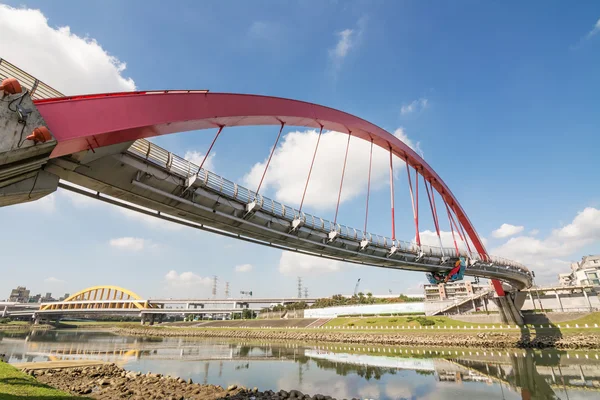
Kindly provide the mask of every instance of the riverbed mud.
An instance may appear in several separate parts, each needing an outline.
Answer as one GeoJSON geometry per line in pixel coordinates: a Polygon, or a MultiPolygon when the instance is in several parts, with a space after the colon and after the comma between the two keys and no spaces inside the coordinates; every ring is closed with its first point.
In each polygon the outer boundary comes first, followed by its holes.
{"type": "Polygon", "coordinates": [[[192,337],[277,340],[363,344],[373,344],[407,346],[489,348],[524,348],[593,349],[600,348],[600,336],[593,334],[583,334],[563,337],[559,334],[532,334],[528,332],[521,334],[517,333],[488,332],[469,334],[446,334],[442,333],[428,334],[380,334],[329,332],[304,332],[280,330],[252,330],[234,329],[164,328],[142,327],[138,328],[111,328],[112,332],[122,335],[170,337],[192,337]]]}

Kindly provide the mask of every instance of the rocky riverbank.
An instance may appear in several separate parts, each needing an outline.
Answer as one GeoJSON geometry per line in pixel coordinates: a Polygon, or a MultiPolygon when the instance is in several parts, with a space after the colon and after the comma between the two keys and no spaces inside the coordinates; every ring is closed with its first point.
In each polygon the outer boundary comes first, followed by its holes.
{"type": "Polygon", "coordinates": [[[511,334],[500,332],[486,332],[470,334],[447,334],[443,333],[427,334],[418,333],[404,334],[379,334],[332,332],[300,332],[291,330],[223,329],[179,328],[157,328],[149,327],[131,328],[111,328],[112,332],[123,335],[170,337],[197,337],[269,340],[278,340],[312,342],[323,342],[361,344],[373,344],[405,346],[488,348],[528,348],[593,349],[600,348],[600,336],[593,334],[582,334],[563,337],[559,334],[528,334],[520,335],[516,332],[511,334]]]}
{"type": "Polygon", "coordinates": [[[250,389],[233,385],[227,388],[213,385],[198,384],[175,377],[171,377],[150,373],[144,374],[133,372],[129,372],[113,364],[92,367],[71,368],[25,371],[33,376],[40,382],[75,395],[79,395],[91,398],[105,400],[127,399],[136,400],[162,399],[169,400],[190,400],[194,399],[213,400],[227,398],[232,400],[295,399],[334,400],[330,396],[316,395],[312,396],[293,390],[289,392],[282,390],[278,392],[269,391],[261,392],[256,388],[250,389]]]}

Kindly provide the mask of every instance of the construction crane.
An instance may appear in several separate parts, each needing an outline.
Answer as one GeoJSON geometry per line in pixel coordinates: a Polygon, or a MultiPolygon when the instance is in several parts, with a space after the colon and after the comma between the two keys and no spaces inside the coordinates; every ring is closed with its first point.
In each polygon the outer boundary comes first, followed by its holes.
{"type": "Polygon", "coordinates": [[[359,286],[361,278],[358,278],[357,282],[354,289],[354,294],[352,295],[356,296],[358,291],[359,286]]]}

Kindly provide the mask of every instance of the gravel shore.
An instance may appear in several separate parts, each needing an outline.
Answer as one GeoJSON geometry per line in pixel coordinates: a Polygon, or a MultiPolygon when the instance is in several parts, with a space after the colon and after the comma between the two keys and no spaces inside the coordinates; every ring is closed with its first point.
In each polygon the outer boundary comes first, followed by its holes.
{"type": "Polygon", "coordinates": [[[584,334],[563,337],[556,335],[518,335],[518,333],[509,334],[500,332],[489,332],[469,334],[422,334],[418,333],[408,334],[378,334],[331,332],[300,332],[288,330],[266,330],[179,328],[163,328],[142,327],[138,328],[111,328],[112,332],[122,335],[167,337],[194,337],[275,340],[364,344],[373,344],[407,346],[487,348],[540,348],[575,349],[595,349],[600,348],[600,335],[584,334]]]}
{"type": "Polygon", "coordinates": [[[25,369],[23,370],[35,377],[38,381],[53,387],[74,394],[102,400],[113,400],[126,398],[132,400],[147,400],[151,399],[172,400],[190,400],[195,399],[212,400],[226,398],[233,400],[260,400],[267,399],[272,400],[291,399],[334,400],[331,396],[316,395],[310,396],[295,390],[288,391],[281,390],[277,392],[269,391],[261,392],[256,388],[250,389],[233,385],[227,388],[219,386],[193,383],[191,379],[187,381],[177,377],[171,377],[150,373],[144,374],[133,372],[129,372],[113,364],[93,367],[54,369],[32,371],[25,369]]]}

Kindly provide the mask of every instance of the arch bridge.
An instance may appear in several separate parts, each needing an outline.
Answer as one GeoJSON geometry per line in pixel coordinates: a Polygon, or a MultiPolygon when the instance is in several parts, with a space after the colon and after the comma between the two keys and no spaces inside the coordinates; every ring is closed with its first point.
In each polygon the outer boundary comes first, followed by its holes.
{"type": "Polygon", "coordinates": [[[368,121],[336,109],[302,101],[266,96],[211,92],[204,90],[149,91],[60,97],[60,93],[1,59],[0,74],[18,79],[26,87],[18,92],[14,83],[4,85],[8,98],[1,103],[0,118],[6,127],[0,134],[0,206],[38,199],[61,187],[96,199],[179,224],[264,245],[321,257],[386,268],[424,271],[445,276],[455,274],[454,263],[458,257],[469,259],[465,274],[491,278],[505,321],[521,323],[522,319],[512,296],[506,296],[505,290],[518,290],[532,286],[532,272],[518,263],[489,255],[474,226],[450,189],[427,162],[397,137],[368,121]],[[276,126],[274,141],[257,189],[248,189],[206,170],[204,164],[220,134],[231,126],[276,126]],[[307,178],[296,208],[266,198],[260,190],[283,130],[287,126],[307,127],[319,130],[314,150],[306,159],[307,178]],[[323,130],[347,134],[335,216],[330,220],[306,213],[303,206],[323,130]],[[342,195],[349,145],[358,140],[370,142],[369,167],[364,228],[350,228],[338,222],[339,203],[342,195]],[[373,147],[379,147],[389,154],[390,186],[389,235],[372,234],[368,229],[370,182],[373,147]],[[185,131],[197,131],[215,128],[216,133],[201,165],[195,165],[145,140],[151,137],[185,131]],[[405,162],[415,230],[414,242],[406,242],[396,238],[395,213],[394,163],[405,162]],[[420,233],[423,227],[419,203],[419,188],[429,207],[439,245],[435,247],[422,244],[420,233]],[[454,242],[445,247],[441,239],[440,220],[447,217],[454,242]],[[22,140],[23,132],[32,133],[22,140]]]}

